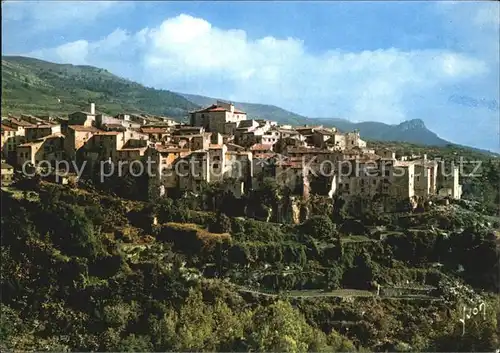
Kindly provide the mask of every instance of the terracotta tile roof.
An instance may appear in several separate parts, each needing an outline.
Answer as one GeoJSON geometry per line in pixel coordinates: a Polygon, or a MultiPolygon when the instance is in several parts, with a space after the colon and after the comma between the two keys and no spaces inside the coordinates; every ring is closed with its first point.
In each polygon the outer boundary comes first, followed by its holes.
{"type": "MultiPolygon", "coordinates": [[[[290,129],[277,129],[277,131],[281,133],[294,134],[294,135],[299,134],[296,130],[290,129]]],[[[273,131],[275,131],[274,129],[273,131]]]]}
{"type": "Polygon", "coordinates": [[[17,131],[17,129],[15,129],[6,125],[1,124],[3,125],[1,125],[1,130],[4,131],[17,131]]]}
{"type": "Polygon", "coordinates": [[[289,146],[287,150],[289,152],[287,153],[296,154],[335,154],[338,152],[314,148],[310,148],[298,147],[289,146]]]}
{"type": "Polygon", "coordinates": [[[18,148],[27,147],[31,147],[36,145],[40,145],[45,141],[43,140],[34,140],[36,141],[27,142],[19,145],[18,148]]]}
{"type": "Polygon", "coordinates": [[[156,148],[159,153],[174,153],[185,152],[189,152],[190,150],[188,149],[176,147],[158,146],[156,148]]]}
{"type": "Polygon", "coordinates": [[[258,155],[258,159],[267,159],[275,157],[277,154],[278,153],[274,153],[266,152],[267,153],[262,153],[258,155]]]}
{"type": "Polygon", "coordinates": [[[227,148],[232,148],[238,150],[244,150],[244,147],[241,146],[236,144],[230,143],[225,144],[229,147],[227,148]]]}
{"type": "Polygon", "coordinates": [[[41,138],[39,138],[33,141],[27,142],[18,146],[19,147],[26,147],[33,146],[38,144],[42,144],[45,140],[51,139],[62,138],[64,139],[66,137],[62,134],[60,133],[56,133],[54,134],[48,135],[41,138]]]}
{"type": "Polygon", "coordinates": [[[223,147],[223,145],[217,144],[210,144],[209,147],[209,149],[222,149],[223,147]]]}
{"type": "Polygon", "coordinates": [[[188,135],[175,135],[171,137],[174,139],[185,139],[200,138],[206,137],[205,135],[201,134],[190,134],[188,135]]]}
{"type": "Polygon", "coordinates": [[[133,147],[129,148],[124,148],[117,150],[117,152],[124,151],[144,151],[148,148],[146,147],[133,147]]]}
{"type": "Polygon", "coordinates": [[[196,130],[194,131],[198,130],[200,131],[204,128],[201,127],[191,126],[178,126],[177,125],[176,130],[196,130]]]}
{"type": "Polygon", "coordinates": [[[102,125],[108,128],[120,128],[125,129],[125,127],[121,124],[110,123],[108,124],[104,124],[102,125]]]}
{"type": "Polygon", "coordinates": [[[249,148],[251,149],[249,150],[254,151],[272,151],[272,145],[268,144],[255,144],[249,148]]]}
{"type": "Polygon", "coordinates": [[[226,154],[239,155],[244,155],[249,156],[247,155],[251,154],[251,152],[245,151],[227,151],[226,154]]]}
{"type": "Polygon", "coordinates": [[[39,129],[46,128],[51,128],[54,126],[52,125],[45,124],[42,124],[38,125],[26,126],[25,129],[36,129],[41,128],[39,129]]]}
{"type": "Polygon", "coordinates": [[[8,118],[10,119],[6,120],[12,124],[24,127],[30,126],[34,126],[35,125],[31,123],[26,121],[15,118],[8,118]]]}
{"type": "Polygon", "coordinates": [[[319,129],[314,129],[314,132],[326,135],[334,135],[336,131],[324,128],[317,128],[319,129]]]}
{"type": "MultiPolygon", "coordinates": [[[[212,105],[206,108],[192,112],[193,113],[212,112],[224,112],[227,111],[227,112],[231,111],[221,106],[219,106],[215,104],[212,105]]],[[[234,111],[234,113],[239,114],[245,114],[246,116],[246,113],[242,111],[235,108],[234,111]]]]}
{"type": "Polygon", "coordinates": [[[154,133],[169,133],[169,132],[168,128],[154,127],[146,128],[144,127],[140,129],[141,131],[141,132],[149,134],[154,133]]]}
{"type": "Polygon", "coordinates": [[[110,136],[117,135],[121,134],[123,132],[117,131],[98,131],[97,130],[96,135],[106,135],[110,136]]]}
{"type": "Polygon", "coordinates": [[[95,133],[101,131],[96,128],[92,126],[74,125],[68,125],[68,128],[79,132],[93,132],[95,133]]]}

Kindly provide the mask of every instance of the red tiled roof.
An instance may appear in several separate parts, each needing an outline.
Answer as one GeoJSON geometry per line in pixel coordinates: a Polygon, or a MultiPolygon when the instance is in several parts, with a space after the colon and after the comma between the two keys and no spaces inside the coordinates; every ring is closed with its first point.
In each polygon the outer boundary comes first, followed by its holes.
{"type": "Polygon", "coordinates": [[[96,135],[110,135],[108,136],[118,135],[122,133],[123,132],[117,131],[98,131],[97,130],[96,135]]]}
{"type": "Polygon", "coordinates": [[[210,144],[209,147],[209,149],[222,149],[223,147],[223,145],[217,144],[210,144]]]}
{"type": "Polygon", "coordinates": [[[114,128],[126,128],[121,124],[110,123],[108,124],[104,124],[105,127],[114,128]]]}
{"type": "Polygon", "coordinates": [[[276,153],[272,153],[266,152],[268,153],[262,153],[257,156],[261,159],[267,159],[275,157],[278,154],[276,153]]]}
{"type": "Polygon", "coordinates": [[[15,124],[16,125],[25,127],[29,126],[33,126],[35,125],[31,123],[26,121],[15,118],[9,118],[9,120],[8,120],[11,124],[15,124]]]}
{"type": "Polygon", "coordinates": [[[96,128],[91,126],[75,125],[68,125],[68,128],[74,130],[74,131],[85,132],[98,132],[101,131],[96,128]]]}
{"type": "Polygon", "coordinates": [[[18,130],[13,128],[2,124],[1,126],[1,130],[4,131],[16,131],[18,130]]]}
{"type": "Polygon", "coordinates": [[[175,147],[166,147],[162,146],[162,147],[157,146],[156,148],[159,153],[174,153],[185,152],[189,152],[190,150],[185,148],[175,147]]]}
{"type": "Polygon", "coordinates": [[[148,148],[146,147],[136,147],[132,148],[133,147],[129,148],[124,148],[117,150],[117,152],[124,151],[144,151],[148,148]]]}
{"type": "Polygon", "coordinates": [[[146,133],[167,133],[169,132],[167,128],[152,127],[150,128],[140,128],[141,132],[146,133]]]}
{"type": "MultiPolygon", "coordinates": [[[[216,112],[231,111],[221,106],[216,106],[218,105],[214,104],[209,107],[196,111],[194,111],[194,113],[211,112],[216,112]]],[[[234,113],[239,114],[245,114],[246,116],[246,113],[242,111],[235,108],[234,111],[234,113]]]]}
{"type": "Polygon", "coordinates": [[[251,149],[249,150],[254,151],[271,151],[272,149],[272,145],[268,144],[255,144],[249,148],[251,149]]]}
{"type": "Polygon", "coordinates": [[[29,129],[34,128],[32,129],[43,128],[50,128],[54,125],[41,124],[39,125],[26,126],[25,129],[29,129]]]}

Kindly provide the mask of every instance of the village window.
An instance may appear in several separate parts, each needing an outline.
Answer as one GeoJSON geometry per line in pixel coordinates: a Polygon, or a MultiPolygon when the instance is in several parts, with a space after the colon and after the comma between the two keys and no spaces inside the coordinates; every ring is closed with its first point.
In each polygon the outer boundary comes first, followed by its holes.
{"type": "Polygon", "coordinates": [[[388,176],[390,176],[390,170],[385,170],[385,174],[386,178],[388,176]]]}
{"type": "Polygon", "coordinates": [[[417,176],[416,178],[417,182],[420,181],[420,176],[417,176]]]}
{"type": "Polygon", "coordinates": [[[219,164],[217,163],[216,163],[212,166],[214,166],[214,169],[218,169],[219,168],[219,164]]]}
{"type": "Polygon", "coordinates": [[[376,186],[376,180],[374,178],[372,182],[374,186],[375,184],[376,186]]]}
{"type": "Polygon", "coordinates": [[[214,161],[219,161],[220,159],[220,157],[218,156],[214,156],[213,160],[214,158],[214,161]]]}

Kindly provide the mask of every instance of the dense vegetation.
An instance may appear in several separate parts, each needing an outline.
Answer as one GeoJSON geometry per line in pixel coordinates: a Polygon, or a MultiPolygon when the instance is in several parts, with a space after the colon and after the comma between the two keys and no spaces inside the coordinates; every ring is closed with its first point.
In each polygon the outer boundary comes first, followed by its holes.
{"type": "MultiPolygon", "coordinates": [[[[38,179],[19,179],[14,186],[2,188],[0,350],[91,351],[423,351],[491,351],[498,348],[500,335],[499,262],[499,206],[500,165],[497,157],[455,146],[429,148],[411,144],[371,142],[372,147],[394,147],[399,154],[423,154],[450,160],[482,161],[476,175],[468,177],[475,165],[465,164],[461,180],[467,201],[420,203],[414,212],[380,213],[375,203],[359,198],[347,203],[315,195],[309,201],[299,200],[301,224],[293,224],[290,214],[294,204],[289,191],[278,187],[272,180],[264,180],[264,188],[238,200],[222,191],[222,185],[206,185],[201,195],[180,195],[175,199],[142,200],[147,193],[142,180],[126,178],[99,183],[80,183],[79,188],[43,183],[38,179]],[[486,310],[467,319],[462,334],[463,307],[477,307],[483,301],[486,310]]],[[[150,90],[95,68],[52,64],[24,58],[3,58],[2,107],[9,112],[41,113],[77,111],[92,98],[105,113],[145,109],[152,113],[176,115],[194,106],[170,92],[150,90]]]]}
{"type": "Polygon", "coordinates": [[[369,141],[369,148],[389,148],[395,151],[397,156],[405,155],[410,156],[414,154],[422,156],[426,154],[428,158],[432,160],[439,159],[448,163],[452,163],[459,168],[460,183],[463,188],[463,198],[468,200],[477,201],[482,212],[486,212],[490,214],[500,215],[500,159],[499,155],[465,147],[454,145],[448,145],[444,147],[432,147],[409,143],[393,142],[369,141]]]}
{"type": "Polygon", "coordinates": [[[116,76],[105,70],[89,66],[62,65],[25,57],[2,56],[2,114],[66,114],[83,109],[87,109],[89,101],[95,102],[97,110],[104,113],[113,114],[128,112],[146,113],[177,117],[185,117],[188,111],[198,107],[184,98],[170,91],[153,89],[116,76]]]}
{"type": "MultiPolygon", "coordinates": [[[[264,222],[222,213],[202,211],[205,200],[198,197],[158,200],[153,203],[121,199],[88,187],[77,189],[35,181],[2,190],[2,240],[1,285],[2,293],[0,337],[2,349],[76,351],[202,351],[362,351],[366,350],[413,351],[491,351],[498,347],[500,310],[498,278],[497,221],[458,204],[428,207],[413,213],[382,215],[370,211],[363,221],[355,218],[360,206],[346,205],[331,214],[321,207],[304,223],[296,225],[264,222]],[[486,313],[467,320],[463,336],[460,322],[462,305],[477,306],[480,301],[486,302],[486,313]]],[[[251,197],[272,206],[282,195],[271,182],[265,189],[251,197]]]]}

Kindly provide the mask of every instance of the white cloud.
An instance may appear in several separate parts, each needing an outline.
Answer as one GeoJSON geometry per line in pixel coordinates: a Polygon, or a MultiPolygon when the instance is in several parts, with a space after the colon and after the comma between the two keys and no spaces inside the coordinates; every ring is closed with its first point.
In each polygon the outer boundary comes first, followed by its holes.
{"type": "MultiPolygon", "coordinates": [[[[472,53],[438,49],[405,51],[394,48],[370,51],[348,52],[333,50],[317,54],[310,53],[300,39],[266,37],[254,40],[248,38],[244,30],[223,30],[213,26],[205,20],[184,15],[165,20],[161,25],[131,33],[118,29],[98,41],[92,42],[81,40],[58,47],[29,53],[34,56],[60,62],[83,63],[103,67],[117,74],[140,81],[150,86],[244,101],[274,104],[311,116],[341,116],[356,120],[374,120],[391,123],[422,116],[409,116],[408,111],[415,97],[425,96],[430,105],[435,94],[455,85],[470,81],[481,82],[491,74],[491,63],[472,53]]],[[[484,14],[477,14],[482,21],[490,23],[484,14]]]]}
{"type": "Polygon", "coordinates": [[[2,9],[3,21],[26,21],[31,25],[25,29],[32,32],[39,31],[50,30],[67,26],[76,23],[83,25],[91,22],[109,13],[112,8],[114,12],[119,8],[124,8],[133,6],[133,2],[101,1],[94,1],[90,5],[88,1],[7,1],[2,4],[2,9]]]}
{"type": "Polygon", "coordinates": [[[118,29],[99,41],[89,43],[82,40],[33,54],[61,62],[84,63],[102,66],[105,62],[112,70],[114,64],[129,60],[136,60],[136,65],[142,65],[147,83],[168,88],[182,88],[189,91],[192,84],[201,82],[210,87],[214,96],[232,96],[238,99],[274,103],[305,113],[324,115],[340,113],[356,119],[370,119],[397,122],[405,118],[403,98],[408,94],[456,82],[470,77],[484,74],[487,70],[483,62],[462,54],[440,50],[401,51],[397,49],[355,52],[330,51],[317,55],[308,53],[302,41],[294,38],[279,39],[272,36],[250,41],[243,30],[222,30],[213,26],[205,20],[184,15],[166,20],[157,28],[146,28],[133,35],[118,29]],[[139,54],[138,59],[126,54],[134,51],[139,54]],[[307,109],[301,105],[308,101],[307,109]],[[336,113],[334,106],[342,110],[336,113]]]}

